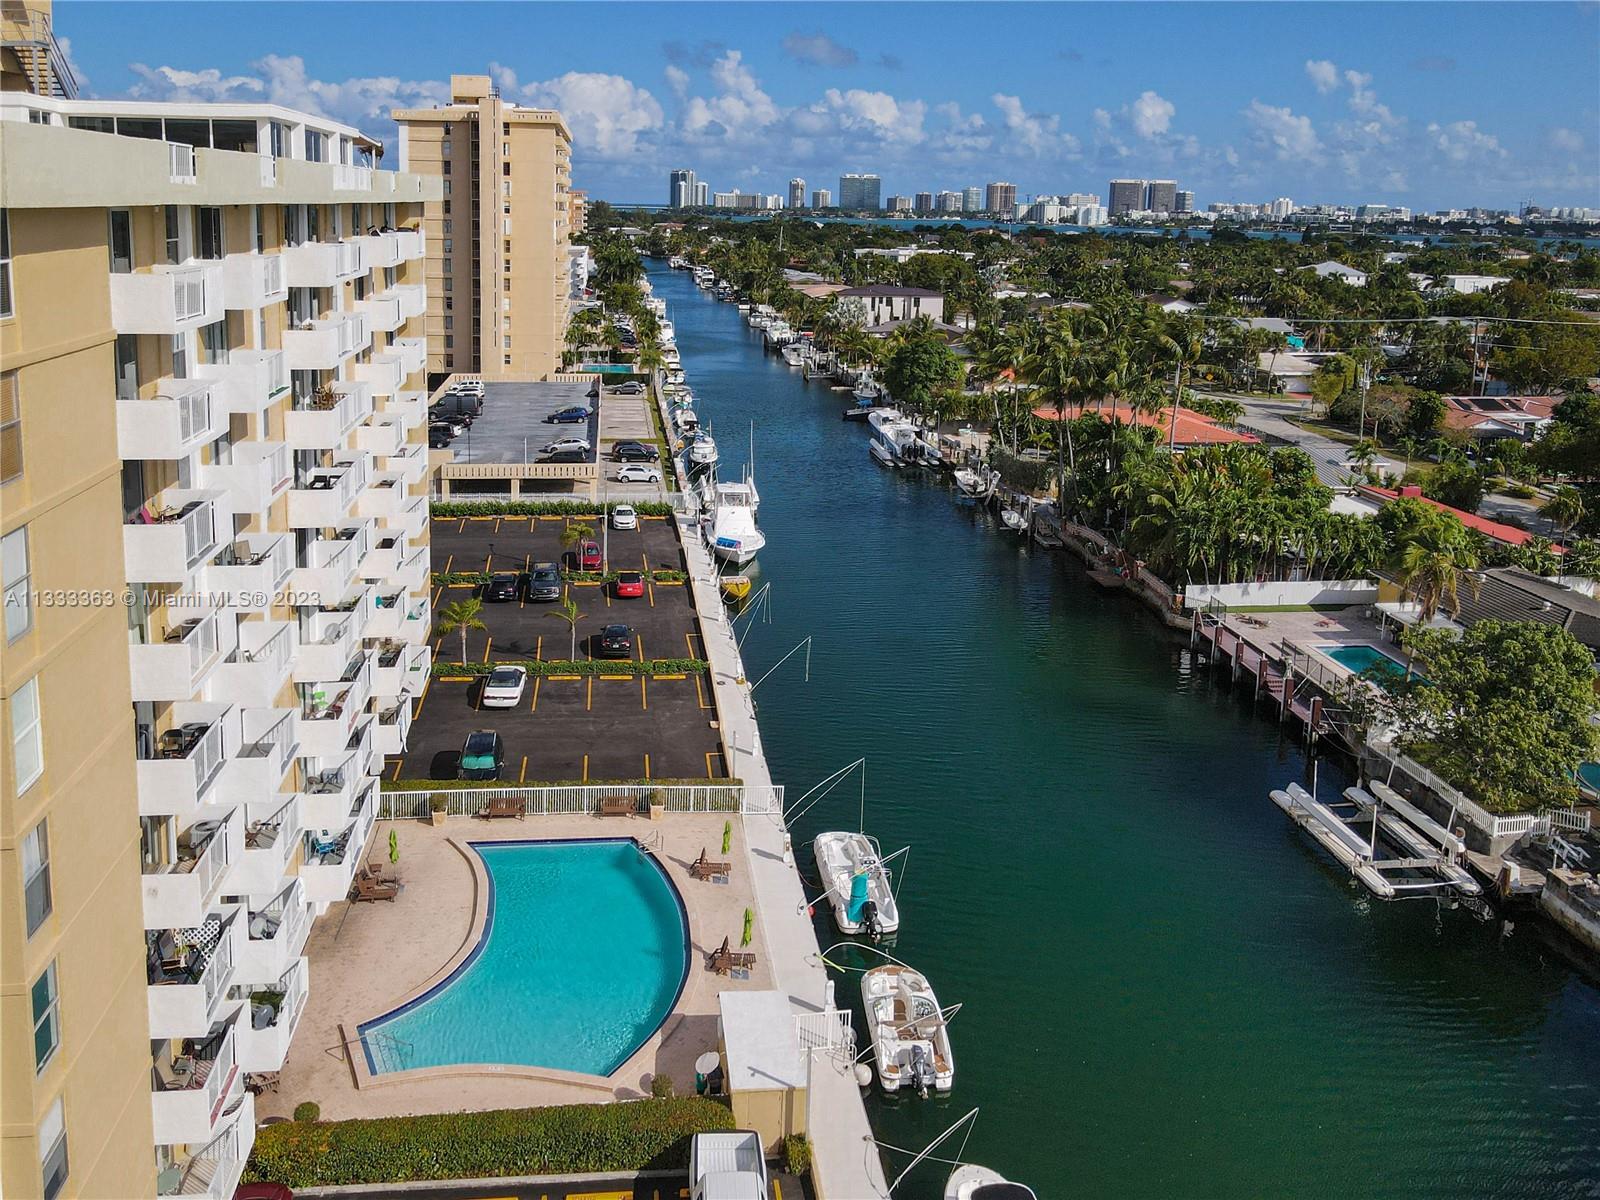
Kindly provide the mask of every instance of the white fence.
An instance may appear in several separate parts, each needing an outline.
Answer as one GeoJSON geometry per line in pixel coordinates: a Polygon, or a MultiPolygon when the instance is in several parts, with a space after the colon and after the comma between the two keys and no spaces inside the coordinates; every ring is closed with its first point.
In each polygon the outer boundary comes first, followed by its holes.
{"type": "Polygon", "coordinates": [[[1187,607],[1203,608],[1212,600],[1223,608],[1357,605],[1375,602],[1379,594],[1376,580],[1348,579],[1286,582],[1250,582],[1234,584],[1188,584],[1184,590],[1184,601],[1187,607]]]}
{"type": "Polygon", "coordinates": [[[631,800],[634,813],[647,814],[652,804],[662,804],[668,813],[737,813],[747,815],[782,814],[783,786],[753,787],[741,784],[659,785],[646,784],[594,784],[559,786],[444,788],[437,790],[390,791],[381,793],[378,816],[382,819],[420,819],[429,815],[432,797],[443,796],[448,816],[475,816],[487,809],[493,800],[520,800],[526,816],[598,814],[604,800],[631,800]]]}
{"type": "Polygon", "coordinates": [[[851,1057],[855,1055],[856,1040],[850,1014],[847,1010],[829,1009],[824,1011],[799,1013],[794,1016],[798,1043],[802,1051],[814,1049],[841,1049],[851,1057]]]}

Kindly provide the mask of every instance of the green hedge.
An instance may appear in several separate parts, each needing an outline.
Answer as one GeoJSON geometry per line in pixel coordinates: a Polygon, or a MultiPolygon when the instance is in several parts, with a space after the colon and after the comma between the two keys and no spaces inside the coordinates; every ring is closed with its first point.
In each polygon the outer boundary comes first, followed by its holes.
{"type": "Polygon", "coordinates": [[[565,675],[654,674],[685,674],[705,672],[709,666],[705,660],[686,658],[666,658],[647,660],[541,660],[525,659],[467,663],[435,661],[431,668],[432,675],[449,677],[472,676],[486,676],[499,666],[521,666],[534,676],[565,675]]]}
{"type": "Polygon", "coordinates": [[[653,777],[654,778],[532,780],[519,784],[503,780],[486,781],[451,779],[446,780],[420,779],[380,779],[380,791],[385,792],[502,789],[510,787],[645,786],[691,786],[704,787],[743,786],[743,778],[697,778],[653,777]]]}
{"type": "Polygon", "coordinates": [[[433,501],[430,505],[430,515],[437,517],[509,516],[554,516],[593,517],[602,511],[608,512],[623,503],[629,504],[642,516],[671,516],[674,510],[670,504],[658,501],[612,501],[602,505],[591,501],[540,501],[497,499],[468,501],[433,501]]]}
{"type": "Polygon", "coordinates": [[[719,1103],[698,1097],[608,1103],[316,1123],[287,1123],[259,1129],[243,1181],[281,1183],[293,1188],[606,1171],[626,1172],[686,1168],[691,1135],[734,1128],[731,1111],[719,1103]]]}

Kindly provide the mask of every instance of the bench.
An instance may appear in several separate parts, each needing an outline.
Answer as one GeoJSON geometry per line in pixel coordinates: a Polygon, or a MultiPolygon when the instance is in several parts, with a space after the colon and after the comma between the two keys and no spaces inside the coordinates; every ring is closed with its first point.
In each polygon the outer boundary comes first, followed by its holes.
{"type": "Polygon", "coordinates": [[[490,799],[488,805],[479,811],[479,817],[483,819],[510,818],[523,819],[525,815],[525,801],[523,797],[515,796],[511,797],[494,797],[490,799]]]}
{"type": "Polygon", "coordinates": [[[633,816],[637,810],[637,801],[630,797],[620,796],[601,797],[598,810],[599,816],[633,816]]]}

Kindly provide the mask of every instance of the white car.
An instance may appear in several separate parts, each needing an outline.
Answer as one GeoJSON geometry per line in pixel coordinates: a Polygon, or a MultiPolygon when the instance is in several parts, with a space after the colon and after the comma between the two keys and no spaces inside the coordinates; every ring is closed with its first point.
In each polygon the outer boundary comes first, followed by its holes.
{"type": "Polygon", "coordinates": [[[481,398],[485,395],[485,384],[479,380],[462,380],[452,384],[450,389],[451,393],[471,395],[481,398]]]}
{"type": "Polygon", "coordinates": [[[611,516],[612,527],[619,530],[635,530],[638,526],[636,510],[629,504],[618,504],[612,509],[611,516]]]}
{"type": "Polygon", "coordinates": [[[481,700],[482,708],[514,708],[521,700],[526,682],[527,670],[520,666],[497,666],[490,674],[484,684],[481,700]]]}
{"type": "Polygon", "coordinates": [[[621,467],[615,476],[616,482],[628,482],[659,483],[662,477],[659,469],[652,465],[644,463],[628,463],[621,467]]]}
{"type": "Polygon", "coordinates": [[[568,451],[574,451],[587,452],[591,449],[591,445],[587,439],[574,437],[570,437],[557,440],[544,446],[543,452],[547,454],[568,451]]]}

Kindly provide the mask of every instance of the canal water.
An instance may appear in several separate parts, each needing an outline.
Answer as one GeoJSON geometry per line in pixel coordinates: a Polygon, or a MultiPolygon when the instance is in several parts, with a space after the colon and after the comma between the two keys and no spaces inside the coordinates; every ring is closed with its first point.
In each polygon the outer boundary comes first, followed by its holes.
{"type": "MultiPolygon", "coordinates": [[[[1097,591],[1067,555],[1029,549],[926,473],[887,473],[868,458],[865,427],[839,419],[849,395],[806,382],[763,349],[737,313],[656,262],[650,276],[668,306],[700,416],[714,431],[728,478],[746,461],[752,421],[765,547],[754,574],[772,584],[771,622],[755,624],[743,644],[752,679],[810,635],[810,682],[796,654],[755,691],[769,765],[792,799],[850,760],[866,757],[866,827],[889,850],[912,847],[899,873],[902,927],[893,953],[928,974],[943,1003],[963,1005],[952,1024],[957,1081],[949,1098],[868,1101],[878,1138],[918,1149],[971,1107],[981,1109],[964,1155],[1032,1185],[1042,1197],[1600,1197],[1600,992],[1528,918],[1509,929],[1422,901],[1377,904],[1319,854],[1268,799],[1269,789],[1307,776],[1302,750],[1188,660],[1187,647],[1126,600],[1097,591]]],[[[852,778],[795,823],[797,846],[825,828],[856,828],[861,790],[852,778]]],[[[895,1195],[937,1198],[946,1169],[917,1171],[895,1195]]],[[[859,1008],[859,974],[842,972],[839,993],[859,1008]]],[[[829,957],[860,967],[868,957],[846,950],[829,957]]],[[[820,914],[822,945],[840,940],[820,914]]],[[[1324,762],[1321,787],[1343,786],[1324,762]]],[[[888,1154],[891,1179],[908,1160],[888,1154]]]]}

